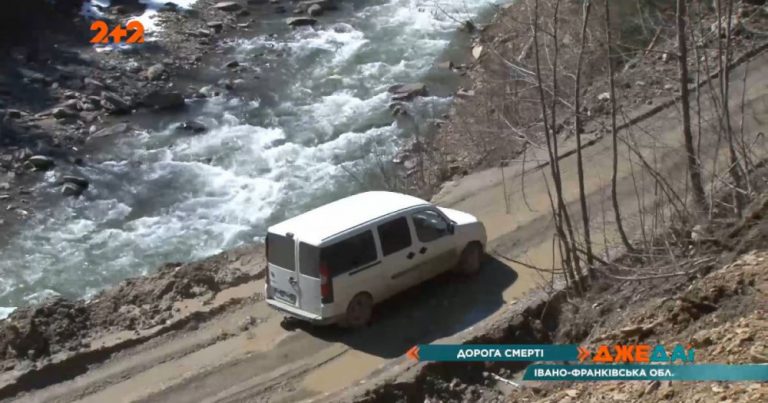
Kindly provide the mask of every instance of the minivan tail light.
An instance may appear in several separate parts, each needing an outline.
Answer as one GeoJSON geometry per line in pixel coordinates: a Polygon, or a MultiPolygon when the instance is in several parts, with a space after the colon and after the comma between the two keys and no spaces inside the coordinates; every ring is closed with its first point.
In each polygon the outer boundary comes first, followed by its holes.
{"type": "Polygon", "coordinates": [[[270,282],[269,261],[269,236],[268,234],[265,240],[265,259],[266,257],[265,274],[266,272],[265,282],[267,286],[267,287],[269,293],[270,282]]]}
{"type": "Polygon", "coordinates": [[[325,263],[321,263],[319,270],[321,293],[321,303],[329,303],[333,302],[333,294],[332,283],[330,275],[330,271],[328,267],[325,263]]]}

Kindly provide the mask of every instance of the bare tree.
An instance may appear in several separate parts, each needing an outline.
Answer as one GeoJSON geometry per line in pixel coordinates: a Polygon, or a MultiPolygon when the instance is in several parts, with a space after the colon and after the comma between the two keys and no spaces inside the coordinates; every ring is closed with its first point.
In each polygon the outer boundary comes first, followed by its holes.
{"type": "MultiPolygon", "coordinates": [[[[719,52],[719,59],[726,68],[721,68],[720,83],[721,95],[723,110],[724,128],[728,142],[730,161],[729,173],[730,173],[736,189],[734,191],[734,199],[737,212],[740,215],[743,210],[744,199],[741,195],[740,190],[745,189],[741,166],[736,151],[731,120],[729,102],[730,79],[729,68],[731,57],[731,49],[733,9],[733,0],[727,0],[727,7],[726,40],[724,48],[720,45],[719,52]]],[[[720,15],[721,0],[717,0],[718,18],[720,15]]]]}
{"type": "Polygon", "coordinates": [[[693,136],[691,127],[690,104],[688,82],[689,75],[687,61],[688,59],[686,25],[687,11],[686,2],[683,0],[677,0],[676,22],[678,49],[679,75],[679,81],[681,92],[681,102],[683,133],[687,158],[688,168],[693,192],[693,196],[699,215],[707,210],[707,203],[705,191],[703,185],[702,172],[698,156],[695,154],[693,136]]]}
{"type": "Polygon", "coordinates": [[[611,190],[612,201],[617,228],[622,242],[629,252],[635,250],[629,241],[623,226],[617,193],[618,159],[618,133],[616,119],[616,96],[613,67],[611,58],[612,54],[612,29],[610,19],[610,0],[605,0],[604,4],[605,22],[605,26],[607,38],[606,50],[607,56],[606,60],[608,68],[609,90],[611,118],[612,150],[612,167],[611,190]]]}
{"type": "MultiPolygon", "coordinates": [[[[550,164],[549,165],[555,189],[555,201],[550,195],[550,201],[556,230],[562,251],[561,257],[563,262],[567,280],[575,282],[577,292],[581,293],[581,275],[574,268],[573,264],[577,259],[572,229],[562,194],[562,185],[560,177],[555,128],[556,117],[555,111],[558,100],[557,91],[557,48],[555,48],[553,66],[553,89],[551,93],[552,103],[552,111],[548,106],[545,95],[541,65],[539,34],[539,0],[534,0],[534,6],[531,18],[531,24],[533,39],[535,69],[539,98],[539,102],[543,119],[544,132],[550,164]],[[567,233],[564,225],[568,226],[567,233]]],[[[557,14],[560,0],[556,0],[553,16],[554,20],[552,36],[553,43],[557,44],[557,14]]]]}
{"type": "Polygon", "coordinates": [[[574,132],[576,137],[577,147],[577,169],[582,217],[588,267],[587,271],[589,275],[593,264],[593,258],[589,222],[589,213],[586,198],[584,179],[584,174],[581,137],[583,129],[581,119],[581,77],[587,29],[591,8],[591,1],[587,0],[584,7],[580,43],[575,76],[574,104],[575,108],[574,117],[574,132]]]}

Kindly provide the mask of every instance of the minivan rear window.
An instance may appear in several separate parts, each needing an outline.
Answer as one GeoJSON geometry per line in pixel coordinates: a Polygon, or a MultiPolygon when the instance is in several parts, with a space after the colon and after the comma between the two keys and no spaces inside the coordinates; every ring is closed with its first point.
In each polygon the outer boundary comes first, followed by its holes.
{"type": "Polygon", "coordinates": [[[377,252],[372,231],[368,230],[329,246],[322,248],[321,253],[321,261],[328,266],[331,276],[334,276],[345,273],[351,270],[376,261],[377,257],[377,252]]]}
{"type": "Polygon", "coordinates": [[[266,238],[269,263],[284,269],[295,271],[295,263],[294,240],[291,238],[275,234],[269,233],[266,238]]]}

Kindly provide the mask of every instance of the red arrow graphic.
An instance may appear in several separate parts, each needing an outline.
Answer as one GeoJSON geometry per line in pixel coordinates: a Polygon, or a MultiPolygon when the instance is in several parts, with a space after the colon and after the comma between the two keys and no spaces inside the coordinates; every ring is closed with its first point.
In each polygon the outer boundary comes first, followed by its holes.
{"type": "Polygon", "coordinates": [[[410,359],[415,361],[419,361],[419,350],[418,346],[413,347],[407,351],[406,356],[410,359]]]}
{"type": "Polygon", "coordinates": [[[589,358],[590,358],[591,354],[591,352],[587,349],[580,346],[578,348],[577,346],[578,354],[578,359],[580,363],[584,361],[589,358]]]}

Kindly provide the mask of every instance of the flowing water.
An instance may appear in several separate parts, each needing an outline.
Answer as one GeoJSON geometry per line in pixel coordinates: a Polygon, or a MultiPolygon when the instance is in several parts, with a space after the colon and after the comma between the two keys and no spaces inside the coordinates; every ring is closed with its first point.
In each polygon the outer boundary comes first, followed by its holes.
{"type": "MultiPolygon", "coordinates": [[[[434,63],[455,47],[458,22],[490,10],[491,0],[376,0],[344,3],[344,9],[324,17],[315,29],[286,30],[282,19],[264,22],[264,34],[225,42],[226,56],[247,64],[258,62],[260,80],[249,81],[252,97],[225,94],[202,100],[188,100],[188,110],[182,115],[155,117],[150,124],[135,116],[135,123],[145,128],[134,135],[121,137],[91,157],[89,164],[77,173],[91,180],[91,187],[81,199],[67,199],[38,213],[0,249],[0,316],[14,307],[32,303],[50,295],[86,297],[127,277],[145,274],[165,262],[199,259],[246,242],[259,242],[269,224],[337,198],[381,185],[352,179],[376,171],[381,160],[389,160],[410,133],[395,123],[388,110],[387,88],[396,83],[427,82],[432,96],[416,100],[410,107],[418,120],[445,113],[451,100],[449,88],[457,83],[449,74],[435,71],[434,63]],[[174,126],[192,117],[210,128],[204,135],[182,135],[174,126]]],[[[55,194],[55,173],[49,173],[36,191],[55,194]]],[[[215,76],[219,65],[199,74],[215,76]]]]}

